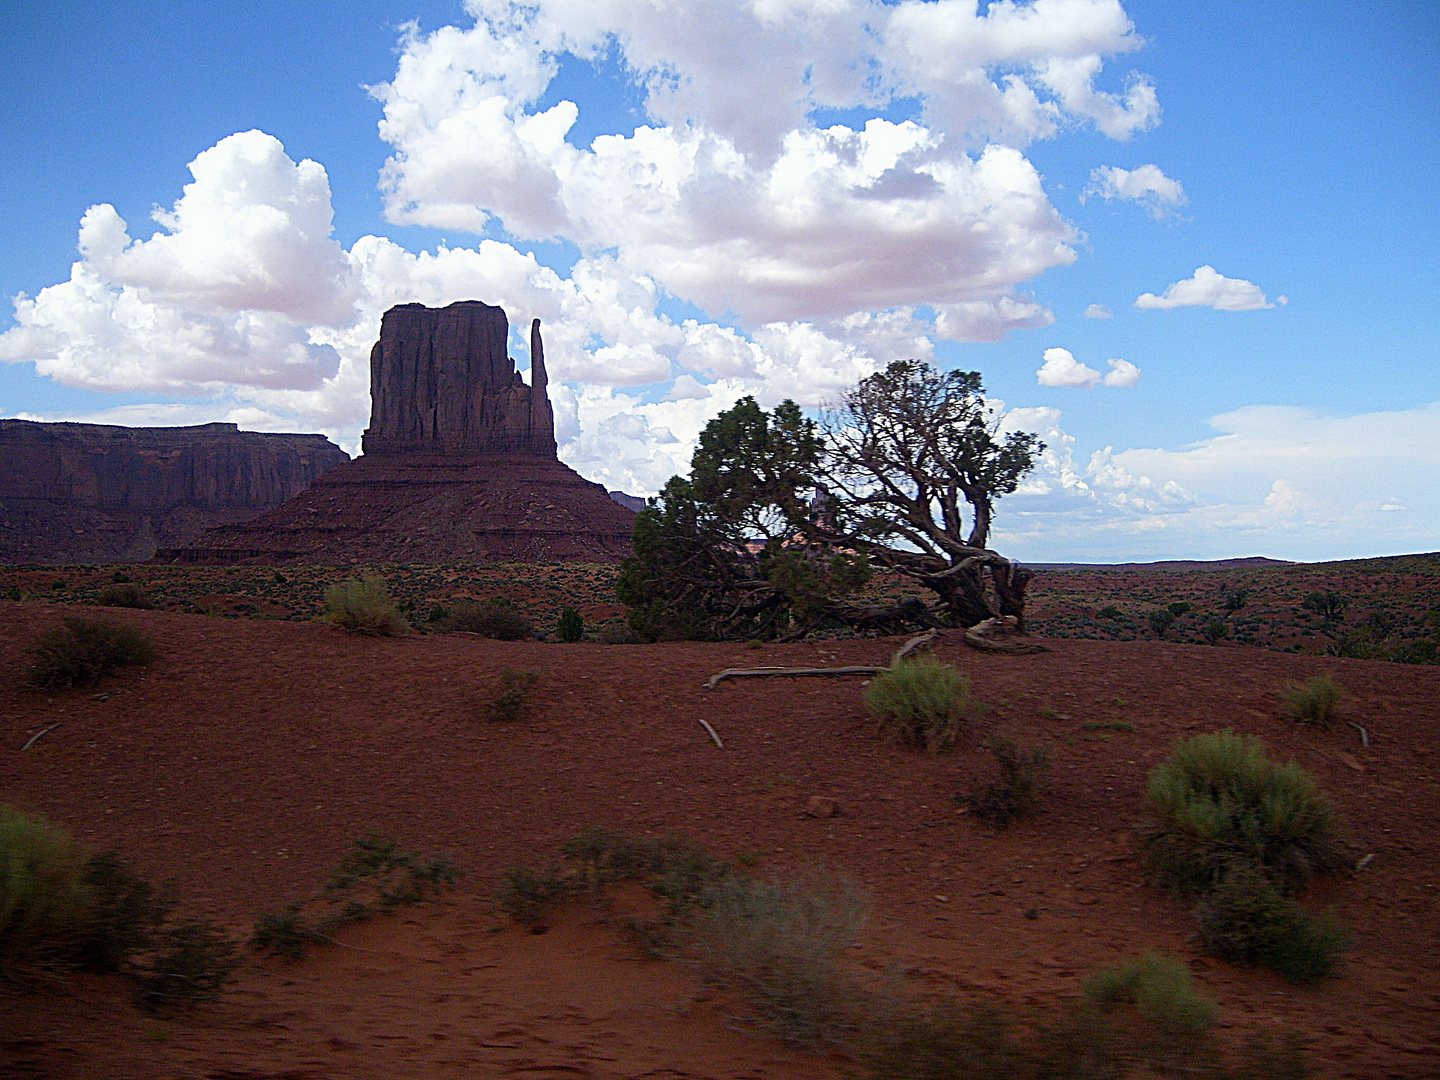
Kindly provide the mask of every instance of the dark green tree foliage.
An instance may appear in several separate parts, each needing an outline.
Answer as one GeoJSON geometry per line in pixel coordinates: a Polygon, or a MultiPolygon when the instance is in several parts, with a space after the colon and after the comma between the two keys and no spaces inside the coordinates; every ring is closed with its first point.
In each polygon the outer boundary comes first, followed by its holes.
{"type": "Polygon", "coordinates": [[[998,420],[985,400],[979,373],[938,371],[923,362],[902,360],[860,382],[828,419],[829,455],[825,476],[833,487],[835,529],[846,545],[867,555],[873,564],[900,571],[936,593],[938,602],[931,619],[942,625],[969,626],[1000,614],[1023,618],[1024,590],[1030,575],[987,547],[996,499],[1013,492],[1045,446],[1032,434],[1015,432],[999,438],[998,420]]]}
{"type": "Polygon", "coordinates": [[[793,544],[808,522],[807,493],[815,488],[823,447],[816,426],[789,400],[768,414],[749,396],[705,426],[694,454],[690,479],[675,477],[637,518],[633,539],[635,556],[624,563],[616,586],[620,600],[630,608],[631,627],[644,638],[769,638],[802,632],[827,616],[835,599],[863,585],[869,576],[866,561],[827,542],[793,544]]]}
{"type": "Polygon", "coordinates": [[[823,430],[789,400],[768,414],[750,397],[706,425],[693,458],[690,478],[674,477],[636,521],[633,556],[623,567],[617,587],[636,633],[653,638],[767,638],[795,636],[828,622],[893,632],[915,625],[969,626],[1000,614],[1022,617],[1027,573],[987,546],[995,499],[1014,491],[1043,446],[1033,435],[1014,433],[1000,439],[978,373],[940,372],[919,361],[902,361],[866,379],[844,397],[823,430]],[[856,607],[845,598],[866,583],[871,567],[900,571],[934,592],[938,601],[930,609],[915,599],[893,608],[856,607]]]}

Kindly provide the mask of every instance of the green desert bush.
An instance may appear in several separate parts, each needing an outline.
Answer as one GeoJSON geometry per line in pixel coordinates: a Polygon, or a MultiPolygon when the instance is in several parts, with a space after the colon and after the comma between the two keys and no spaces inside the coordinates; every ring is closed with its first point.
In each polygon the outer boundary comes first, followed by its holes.
{"type": "Polygon", "coordinates": [[[928,656],[903,661],[873,678],[864,691],[864,702],[868,710],[879,719],[886,735],[904,744],[923,747],[933,752],[951,748],[972,708],[968,680],[953,667],[928,656]]]}
{"type": "Polygon", "coordinates": [[[1176,620],[1176,614],[1168,609],[1159,609],[1149,613],[1148,622],[1153,632],[1159,637],[1163,638],[1168,631],[1172,628],[1176,620]]]}
{"type": "Polygon", "coordinates": [[[534,628],[530,619],[505,602],[494,600],[478,602],[460,600],[452,603],[448,615],[441,624],[446,629],[471,633],[497,640],[526,640],[535,636],[534,628]]]}
{"type": "Polygon", "coordinates": [[[601,643],[609,645],[642,644],[646,641],[624,622],[612,622],[602,627],[598,634],[598,639],[601,643]]]}
{"type": "Polygon", "coordinates": [[[214,999],[238,963],[231,940],[204,920],[169,921],[173,904],[159,898],[149,884],[131,874],[114,853],[90,855],[63,830],[40,818],[0,806],[0,978],[55,977],[65,971],[79,969],[127,974],[135,984],[140,1002],[152,1006],[214,999]]]}
{"type": "Polygon", "coordinates": [[[1325,727],[1329,726],[1336,717],[1339,704],[1343,696],[1342,686],[1330,675],[1316,675],[1302,683],[1291,684],[1285,688],[1282,695],[1287,716],[1294,721],[1325,727]]]}
{"type": "Polygon", "coordinates": [[[40,818],[0,805],[0,977],[32,975],[63,967],[73,962],[92,916],[95,898],[85,882],[86,853],[65,831],[40,818]]]}
{"type": "Polygon", "coordinates": [[[265,914],[256,920],[250,943],[251,948],[299,961],[309,945],[332,942],[334,932],[344,925],[391,912],[398,907],[434,898],[455,885],[460,875],[448,856],[440,853],[425,855],[403,849],[394,838],[371,834],[356,840],[322,889],[305,899],[290,903],[278,912],[265,914]]]}
{"type": "Polygon", "coordinates": [[[572,607],[567,606],[562,611],[557,621],[556,632],[562,642],[575,643],[583,639],[585,630],[584,621],[579,611],[572,607]]]}
{"type": "Polygon", "coordinates": [[[387,583],[379,576],[367,576],[359,580],[347,580],[333,584],[326,589],[324,596],[325,618],[337,626],[350,632],[386,636],[401,635],[411,629],[393,601],[387,583]]]}
{"type": "Polygon", "coordinates": [[[1232,866],[1212,891],[1207,892],[1195,910],[1201,944],[1209,953],[1231,961],[1263,964],[1294,983],[1315,981],[1335,975],[1352,939],[1346,929],[1330,918],[1315,916],[1285,896],[1272,878],[1254,866],[1232,866]]]}
{"type": "Polygon", "coordinates": [[[1192,1045],[1214,1026],[1219,1014],[1217,1006],[1199,993],[1188,967],[1180,961],[1151,952],[1140,958],[1104,969],[1084,982],[1083,991],[1086,1001],[1104,1013],[1123,1005],[1133,1005],[1141,1019],[1151,1028],[1157,1040],[1175,1046],[1192,1045]]]}
{"type": "Polygon", "coordinates": [[[132,583],[118,583],[103,588],[96,599],[99,606],[117,607],[147,610],[154,606],[145,596],[140,586],[132,583]]]}
{"type": "Polygon", "coordinates": [[[995,826],[1002,827],[1034,813],[1047,782],[1050,765],[1048,752],[1042,747],[1021,748],[1008,738],[997,736],[991,738],[989,748],[999,767],[999,779],[987,782],[963,800],[979,818],[995,826]]]}
{"type": "Polygon", "coordinates": [[[1228,730],[1183,740],[1149,776],[1146,794],[1152,825],[1148,846],[1153,861],[1164,882],[1183,891],[1198,892],[1215,886],[1229,869],[1238,864],[1252,865],[1273,876],[1283,891],[1303,885],[1312,874],[1340,867],[1345,858],[1336,811],[1318,789],[1312,777],[1294,762],[1273,763],[1260,740],[1228,730]]]}
{"type": "Polygon", "coordinates": [[[141,629],[116,624],[107,619],[65,614],[60,625],[40,637],[29,650],[32,661],[27,683],[34,688],[53,691],[91,685],[104,675],[120,667],[147,664],[154,659],[155,651],[151,639],[141,629]]]}

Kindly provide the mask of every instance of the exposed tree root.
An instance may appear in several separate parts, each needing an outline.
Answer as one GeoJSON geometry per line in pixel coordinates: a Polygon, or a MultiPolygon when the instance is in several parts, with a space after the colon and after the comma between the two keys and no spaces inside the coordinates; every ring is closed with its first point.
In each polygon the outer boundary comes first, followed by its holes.
{"type": "Polygon", "coordinates": [[[1015,616],[1002,616],[988,619],[966,630],[963,638],[966,644],[981,651],[1010,654],[1034,654],[1048,651],[1044,646],[1031,642],[1005,641],[995,639],[995,636],[1012,633],[1019,623],[1015,616]]]}

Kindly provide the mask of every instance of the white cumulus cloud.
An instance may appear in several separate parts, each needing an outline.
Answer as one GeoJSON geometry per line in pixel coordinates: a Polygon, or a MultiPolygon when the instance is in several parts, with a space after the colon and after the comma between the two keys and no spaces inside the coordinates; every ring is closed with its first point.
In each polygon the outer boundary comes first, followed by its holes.
{"type": "Polygon", "coordinates": [[[1108,319],[1113,318],[1113,314],[1103,305],[1096,303],[1092,303],[1085,308],[1082,314],[1086,319],[1108,319]]]}
{"type": "MultiPolygon", "coordinates": [[[[1259,287],[1247,280],[1224,277],[1208,264],[1198,268],[1191,278],[1172,283],[1161,296],[1146,292],[1134,301],[1134,307],[1145,309],[1171,309],[1184,306],[1200,306],[1227,311],[1240,311],[1270,308],[1274,306],[1259,287]]],[[[1280,304],[1288,302],[1286,297],[1278,297],[1280,304]]]]}
{"type": "Polygon", "coordinates": [[[1187,205],[1188,199],[1180,183],[1166,176],[1158,166],[1147,164],[1132,170],[1108,166],[1092,169],[1089,183],[1079,196],[1083,203],[1089,196],[1097,196],[1108,201],[1115,199],[1138,202],[1147,207],[1155,218],[1163,217],[1177,207],[1187,205]]]}
{"type": "Polygon", "coordinates": [[[1037,371],[1037,382],[1042,386],[1086,388],[1102,384],[1113,387],[1129,387],[1138,383],[1141,373],[1137,366],[1122,359],[1111,359],[1106,362],[1111,370],[1105,375],[1083,363],[1079,362],[1069,350],[1056,347],[1044,351],[1042,367],[1037,371]]]}

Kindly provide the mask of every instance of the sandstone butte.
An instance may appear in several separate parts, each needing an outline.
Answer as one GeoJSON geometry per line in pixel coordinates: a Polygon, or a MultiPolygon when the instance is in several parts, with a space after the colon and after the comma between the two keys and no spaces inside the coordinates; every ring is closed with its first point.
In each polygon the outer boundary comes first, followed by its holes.
{"type": "Polygon", "coordinates": [[[278,434],[238,431],[236,424],[218,423],[187,427],[141,428],[79,423],[51,423],[0,419],[0,562],[62,564],[148,560],[161,548],[183,544],[210,527],[248,520],[298,494],[329,469],[350,460],[342,450],[319,434],[278,434]]]}
{"type": "Polygon", "coordinates": [[[363,455],[326,472],[300,495],[246,523],[211,529],[190,545],[160,552],[159,558],[182,562],[292,561],[317,564],[410,563],[464,561],[615,561],[629,553],[634,514],[558,460],[538,318],[531,324],[531,383],[525,384],[507,352],[508,322],[503,309],[476,301],[463,301],[438,309],[407,303],[386,311],[371,357],[371,421],[362,438],[363,455]]]}

